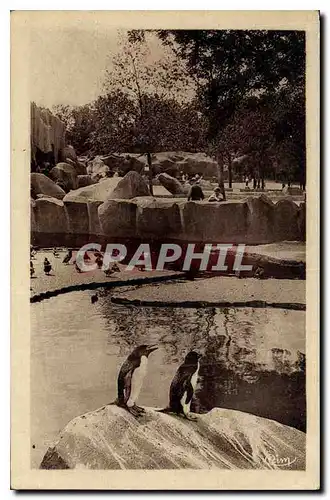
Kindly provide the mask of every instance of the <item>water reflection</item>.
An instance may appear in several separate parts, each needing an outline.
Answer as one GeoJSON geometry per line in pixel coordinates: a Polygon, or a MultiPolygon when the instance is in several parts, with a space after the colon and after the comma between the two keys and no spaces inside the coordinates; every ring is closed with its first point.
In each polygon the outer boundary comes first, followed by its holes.
{"type": "Polygon", "coordinates": [[[158,343],[161,348],[150,356],[148,373],[139,400],[140,405],[162,407],[167,404],[169,386],[178,366],[190,349],[196,349],[203,354],[198,385],[192,409],[197,412],[205,412],[214,407],[223,407],[245,411],[305,430],[305,313],[301,311],[287,311],[278,309],[162,308],[144,308],[111,304],[109,293],[101,294],[96,304],[91,304],[90,297],[94,292],[85,291],[62,295],[31,306],[31,431],[32,463],[37,466],[47,448],[60,430],[74,417],[113,401],[116,395],[116,381],[120,365],[135,345],[145,343],[158,343]]]}
{"type": "Polygon", "coordinates": [[[163,359],[163,363],[174,364],[180,363],[188,350],[194,348],[203,353],[199,382],[194,403],[192,407],[194,411],[205,412],[217,406],[245,411],[261,416],[269,418],[305,431],[306,427],[305,386],[305,356],[304,352],[305,318],[303,312],[272,309],[253,309],[203,308],[199,309],[171,308],[155,308],[128,306],[116,306],[106,298],[100,307],[109,325],[108,343],[117,344],[122,355],[127,354],[127,347],[146,341],[161,343],[165,351],[163,359]]]}

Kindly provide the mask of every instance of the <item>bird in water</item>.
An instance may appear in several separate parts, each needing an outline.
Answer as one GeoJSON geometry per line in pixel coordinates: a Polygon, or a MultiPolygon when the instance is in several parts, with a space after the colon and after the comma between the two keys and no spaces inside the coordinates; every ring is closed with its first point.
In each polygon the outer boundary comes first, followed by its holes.
{"type": "Polygon", "coordinates": [[[93,304],[97,302],[98,300],[98,296],[99,295],[95,294],[91,296],[91,303],[93,304]]]}
{"type": "Polygon", "coordinates": [[[72,249],[69,249],[62,262],[67,265],[68,264],[69,264],[72,257],[72,249]]]}
{"type": "Polygon", "coordinates": [[[134,349],[122,365],[118,376],[117,385],[117,399],[113,404],[124,408],[135,417],[141,416],[146,411],[141,407],[137,406],[136,402],[139,396],[145,376],[147,372],[148,356],[159,347],[155,345],[140,345],[134,349]]]}
{"type": "Polygon", "coordinates": [[[47,258],[45,258],[44,261],[44,272],[48,277],[49,275],[49,274],[52,269],[52,268],[51,264],[47,258]]]}
{"type": "Polygon", "coordinates": [[[169,394],[169,406],[159,411],[163,413],[173,413],[184,416],[187,420],[195,420],[197,419],[190,414],[190,406],[196,388],[200,365],[199,360],[202,356],[194,351],[190,351],[186,356],[184,362],[179,367],[171,383],[169,394]]]}

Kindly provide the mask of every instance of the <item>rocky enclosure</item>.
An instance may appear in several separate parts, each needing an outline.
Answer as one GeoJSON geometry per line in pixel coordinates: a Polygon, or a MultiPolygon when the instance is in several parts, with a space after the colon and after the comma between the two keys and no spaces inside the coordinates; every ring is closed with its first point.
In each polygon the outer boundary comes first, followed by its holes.
{"type": "Polygon", "coordinates": [[[31,201],[31,222],[32,240],[36,240],[40,237],[49,235],[53,238],[49,245],[74,245],[74,233],[86,238],[97,235],[110,239],[121,238],[134,238],[138,239],[149,238],[160,241],[170,238],[181,241],[197,241],[219,243],[233,243],[260,244],[286,240],[291,241],[304,241],[305,216],[306,210],[304,204],[299,207],[291,200],[280,200],[275,204],[263,195],[242,201],[230,201],[217,204],[205,202],[191,202],[157,199],[150,196],[127,200],[119,199],[110,199],[102,203],[100,199],[84,201],[80,196],[78,200],[68,199],[61,200],[46,196],[31,201]]]}
{"type": "MultiPolygon", "coordinates": [[[[51,174],[62,181],[70,191],[66,194],[57,184],[42,174],[31,174],[31,220],[32,240],[35,244],[48,245],[77,245],[77,234],[83,241],[82,245],[97,235],[110,240],[118,238],[151,239],[157,241],[171,240],[219,243],[232,243],[261,244],[287,240],[292,241],[305,240],[306,208],[304,203],[298,207],[290,197],[284,197],[275,203],[263,194],[241,200],[216,203],[187,201],[183,198],[158,198],[150,196],[148,186],[144,178],[135,171],[128,172],[124,178],[115,177],[102,179],[97,183],[74,189],[82,176],[77,176],[73,166],[62,163],[52,169],[51,174]]],[[[171,178],[164,175],[166,182],[171,178]]]]}
{"type": "Polygon", "coordinates": [[[143,417],[138,420],[124,410],[111,405],[73,419],[62,431],[57,441],[46,453],[40,466],[41,469],[154,469],[258,469],[303,470],[305,466],[305,434],[298,430],[273,421],[238,411],[216,408],[206,414],[197,415],[197,420],[193,422],[173,415],[167,415],[148,409],[143,417]]]}

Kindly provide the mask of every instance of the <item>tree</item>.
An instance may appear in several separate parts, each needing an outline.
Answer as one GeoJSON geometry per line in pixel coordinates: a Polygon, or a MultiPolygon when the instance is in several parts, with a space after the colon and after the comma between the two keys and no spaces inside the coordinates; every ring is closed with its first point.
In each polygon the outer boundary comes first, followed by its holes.
{"type": "Polygon", "coordinates": [[[130,149],[134,141],[134,136],[135,122],[137,111],[135,103],[129,97],[129,96],[120,90],[114,90],[105,95],[99,97],[94,103],[94,129],[90,136],[89,140],[93,153],[104,155],[113,152],[126,151],[130,149]]]}
{"type": "Polygon", "coordinates": [[[82,106],[54,105],[53,110],[54,114],[60,118],[66,125],[66,138],[67,142],[72,144],[78,154],[82,154],[90,149],[90,137],[95,128],[94,119],[94,111],[93,104],[87,104],[82,106]]]}
{"type": "Polygon", "coordinates": [[[145,37],[139,36],[139,32],[132,32],[122,36],[120,53],[113,58],[113,70],[108,71],[105,86],[106,93],[112,93],[121,89],[132,102],[135,109],[133,123],[134,148],[147,156],[149,168],[149,187],[152,195],[152,176],[151,153],[159,147],[159,128],[164,126],[174,108],[173,101],[182,102],[186,99],[184,90],[188,82],[188,75],[184,75],[179,59],[171,59],[168,54],[163,54],[161,60],[154,60],[145,37]],[[160,116],[164,119],[159,121],[160,116]]]}
{"type": "MultiPolygon", "coordinates": [[[[273,119],[277,124],[276,140],[279,146],[283,139],[279,137],[280,131],[286,130],[291,140],[290,151],[295,150],[302,177],[305,171],[305,104],[304,100],[305,88],[305,33],[301,31],[235,30],[158,30],[157,34],[164,44],[172,47],[175,52],[185,63],[190,76],[196,80],[197,96],[208,120],[208,140],[212,142],[221,135],[226,126],[236,122],[237,131],[242,129],[233,116],[242,105],[253,99],[261,104],[267,102],[274,112],[273,119]],[[289,106],[290,111],[285,108],[289,106]]],[[[260,126],[261,135],[260,139],[266,139],[260,126]]],[[[283,150],[284,142],[279,149],[283,150]]]]}

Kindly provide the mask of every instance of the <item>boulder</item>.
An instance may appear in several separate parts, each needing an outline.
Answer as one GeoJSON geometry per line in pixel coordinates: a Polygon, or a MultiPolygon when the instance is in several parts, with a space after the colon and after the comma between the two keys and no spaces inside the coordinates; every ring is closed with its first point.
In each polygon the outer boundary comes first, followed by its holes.
{"type": "Polygon", "coordinates": [[[37,195],[41,194],[50,196],[50,197],[59,199],[63,199],[65,195],[65,191],[59,186],[51,179],[43,174],[39,173],[31,173],[31,194],[32,198],[37,198],[37,195]]]}
{"type": "Polygon", "coordinates": [[[178,174],[179,173],[179,169],[177,164],[177,160],[175,160],[172,155],[172,157],[164,156],[167,155],[163,153],[158,153],[153,161],[153,167],[154,173],[164,173],[169,175],[170,176],[174,176],[178,174]]]}
{"type": "Polygon", "coordinates": [[[136,220],[138,237],[142,238],[155,239],[163,239],[165,234],[167,238],[177,239],[182,232],[180,210],[178,204],[172,201],[168,202],[153,198],[138,198],[136,201],[137,207],[136,220]]]}
{"type": "Polygon", "coordinates": [[[102,161],[109,167],[112,172],[116,170],[121,172],[124,175],[131,170],[141,173],[147,163],[145,155],[138,154],[132,153],[125,153],[115,154],[113,153],[106,156],[101,157],[102,161]]]}
{"type": "Polygon", "coordinates": [[[102,203],[103,202],[97,201],[89,201],[87,204],[88,213],[89,229],[89,234],[92,235],[103,235],[102,231],[101,226],[99,221],[98,208],[102,203]]]}
{"type": "Polygon", "coordinates": [[[209,157],[204,153],[181,153],[183,159],[177,162],[177,164],[179,171],[182,171],[191,175],[201,174],[205,177],[217,177],[218,173],[218,165],[216,161],[209,157]]]}
{"type": "Polygon", "coordinates": [[[67,215],[69,227],[69,234],[82,234],[86,235],[89,234],[89,219],[88,206],[86,202],[65,201],[64,204],[67,215]]]}
{"type": "Polygon", "coordinates": [[[184,239],[188,241],[200,241],[214,243],[240,243],[245,242],[247,229],[248,213],[247,203],[240,200],[238,201],[232,201],[217,203],[189,201],[182,206],[183,232],[184,239]]]}
{"type": "Polygon", "coordinates": [[[278,201],[275,205],[274,230],[274,234],[277,241],[284,241],[282,240],[295,241],[300,239],[300,233],[298,223],[298,217],[299,209],[292,199],[289,198],[278,201]]]}
{"type": "Polygon", "coordinates": [[[122,238],[136,237],[136,210],[137,208],[136,203],[125,200],[114,200],[110,199],[98,206],[98,212],[102,233],[109,237],[124,237],[122,238]]]}
{"type": "Polygon", "coordinates": [[[62,161],[66,163],[67,159],[73,161],[75,164],[77,161],[77,156],[75,150],[72,145],[68,145],[63,148],[61,153],[62,161]]]}
{"type": "Polygon", "coordinates": [[[254,244],[268,243],[274,241],[274,222],[275,206],[269,197],[262,195],[247,198],[248,214],[247,243],[254,244]]]}
{"type": "Polygon", "coordinates": [[[97,156],[92,160],[88,162],[87,169],[87,174],[91,176],[91,178],[97,182],[100,179],[108,176],[110,171],[109,167],[102,161],[101,157],[97,156]]]}
{"type": "Polygon", "coordinates": [[[90,176],[86,174],[87,175],[78,175],[77,178],[77,189],[88,186],[95,184],[95,182],[90,176]]]}
{"type": "Polygon", "coordinates": [[[185,194],[185,192],[184,188],[180,182],[175,178],[171,176],[166,173],[160,173],[157,178],[161,184],[162,185],[172,194],[176,195],[177,194],[185,194]]]}
{"type": "Polygon", "coordinates": [[[146,196],[150,195],[149,189],[147,184],[141,175],[135,171],[129,171],[124,178],[120,179],[117,185],[110,195],[110,199],[130,199],[141,196],[146,196]]]}
{"type": "Polygon", "coordinates": [[[81,176],[85,176],[87,173],[87,169],[85,165],[81,162],[77,161],[75,165],[75,169],[76,171],[78,176],[83,175],[81,176]]]}
{"type": "Polygon", "coordinates": [[[77,174],[75,168],[71,165],[61,162],[56,165],[56,166],[52,168],[49,175],[55,182],[59,182],[65,187],[65,191],[67,192],[73,189],[77,189],[77,174]]]}
{"type": "Polygon", "coordinates": [[[306,435],[298,430],[261,417],[238,411],[216,408],[205,414],[198,414],[195,422],[171,415],[163,414],[148,408],[143,419],[137,419],[123,409],[113,405],[109,405],[102,408],[78,417],[69,422],[42,460],[40,469],[44,469],[139,470],[193,469],[260,470],[283,470],[283,457],[286,461],[285,470],[305,470],[305,459],[306,435]]]}
{"type": "Polygon", "coordinates": [[[40,198],[35,201],[34,214],[35,228],[36,232],[45,233],[65,233],[69,231],[68,221],[63,201],[53,198],[40,198]]]}
{"type": "Polygon", "coordinates": [[[117,185],[121,179],[117,177],[111,178],[106,178],[101,181],[97,183],[71,191],[64,196],[64,201],[80,201],[78,202],[96,201],[104,202],[109,198],[112,192],[117,185]]]}

